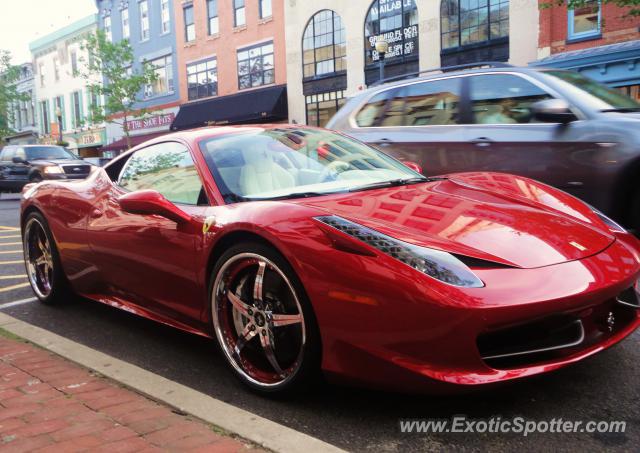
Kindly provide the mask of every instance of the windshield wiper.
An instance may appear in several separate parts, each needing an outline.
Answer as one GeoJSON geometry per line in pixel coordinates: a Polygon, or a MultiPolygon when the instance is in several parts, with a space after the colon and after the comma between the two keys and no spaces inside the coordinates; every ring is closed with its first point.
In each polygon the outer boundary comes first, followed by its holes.
{"type": "Polygon", "coordinates": [[[296,192],[277,196],[271,197],[242,197],[244,201],[264,201],[279,200],[299,198],[306,198],[326,195],[345,192],[345,190],[336,190],[338,191],[320,192],[314,191],[300,192],[296,192]]]}
{"type": "Polygon", "coordinates": [[[622,113],[633,112],[640,112],[640,107],[628,107],[624,108],[617,108],[605,109],[599,110],[602,112],[618,112],[622,113]]]}
{"type": "Polygon", "coordinates": [[[411,177],[413,178],[402,178],[372,183],[359,186],[349,189],[349,192],[353,192],[374,189],[379,188],[400,186],[405,185],[415,184],[423,182],[429,182],[446,178],[411,177]]]}

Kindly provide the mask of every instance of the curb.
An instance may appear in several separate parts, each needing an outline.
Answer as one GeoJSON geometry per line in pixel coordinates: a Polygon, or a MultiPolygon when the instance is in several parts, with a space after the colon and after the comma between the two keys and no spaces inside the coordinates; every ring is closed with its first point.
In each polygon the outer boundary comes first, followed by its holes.
{"type": "Polygon", "coordinates": [[[92,370],[154,400],[166,404],[237,435],[263,447],[277,452],[306,453],[310,451],[317,453],[336,453],[345,451],[318,439],[269,420],[211,397],[207,395],[128,363],[2,313],[0,313],[0,327],[20,337],[76,363],[92,370]]]}

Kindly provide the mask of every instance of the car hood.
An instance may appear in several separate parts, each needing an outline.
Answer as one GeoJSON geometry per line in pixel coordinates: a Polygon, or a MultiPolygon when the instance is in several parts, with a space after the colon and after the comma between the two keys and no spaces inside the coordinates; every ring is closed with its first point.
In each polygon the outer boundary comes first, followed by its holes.
{"type": "Polygon", "coordinates": [[[30,161],[31,164],[36,165],[50,166],[51,165],[90,165],[90,163],[83,160],[71,159],[38,159],[30,161]]]}
{"type": "Polygon", "coordinates": [[[296,202],[317,208],[368,227],[406,242],[521,268],[535,268],[585,258],[604,250],[616,239],[586,205],[564,193],[527,179],[504,175],[490,174],[506,179],[494,187],[491,181],[477,182],[465,175],[429,183],[349,193],[338,196],[303,199],[296,202]]]}

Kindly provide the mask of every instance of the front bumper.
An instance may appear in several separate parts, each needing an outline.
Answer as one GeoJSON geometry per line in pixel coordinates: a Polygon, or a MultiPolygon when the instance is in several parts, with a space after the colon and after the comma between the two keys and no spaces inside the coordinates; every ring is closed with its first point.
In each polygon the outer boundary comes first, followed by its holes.
{"type": "MultiPolygon", "coordinates": [[[[483,288],[455,288],[436,284],[431,279],[419,277],[380,255],[367,264],[368,271],[379,271],[378,266],[395,269],[381,281],[377,272],[377,282],[365,276],[351,276],[351,287],[363,288],[349,298],[354,301],[367,301],[366,304],[348,304],[344,301],[325,299],[322,306],[341,305],[341,318],[350,319],[348,325],[339,320],[328,321],[330,326],[323,334],[323,368],[328,375],[343,381],[376,387],[414,392],[433,391],[451,391],[510,380],[552,371],[583,359],[616,344],[640,326],[640,309],[616,302],[616,297],[633,285],[640,275],[639,242],[629,235],[619,235],[616,241],[603,251],[586,259],[533,269],[490,269],[474,270],[487,285],[483,288]],[[479,340],[489,335],[558,317],[581,322],[584,337],[578,342],[569,340],[564,347],[507,360],[488,360],[484,358],[479,340]]],[[[324,310],[320,309],[318,315],[322,326],[326,318],[324,310]]]]}

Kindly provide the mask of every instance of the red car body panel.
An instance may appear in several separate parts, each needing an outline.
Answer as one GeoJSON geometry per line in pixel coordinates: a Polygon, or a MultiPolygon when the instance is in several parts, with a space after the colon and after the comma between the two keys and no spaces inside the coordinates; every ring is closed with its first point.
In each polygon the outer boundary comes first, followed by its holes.
{"type": "Polygon", "coordinates": [[[322,339],[322,368],[327,375],[348,382],[413,391],[492,383],[554,370],[616,344],[640,325],[638,310],[631,310],[620,328],[609,330],[598,323],[615,309],[615,296],[633,285],[640,275],[640,244],[632,235],[613,231],[585,204],[561,191],[522,177],[492,173],[453,174],[448,179],[414,185],[292,200],[225,204],[197,144],[203,138],[231,131],[235,128],[209,128],[156,139],[140,147],[165,140],[179,141],[190,147],[212,206],[180,206],[192,219],[180,225],[163,217],[125,213],[116,200],[127,192],[115,185],[103,169],[96,169],[86,181],[42,182],[23,191],[22,216],[35,208],[45,215],[60,253],[64,271],[79,294],[200,335],[211,336],[209,300],[210,271],[219,246],[233,234],[253,235],[271,243],[289,262],[300,279],[315,312],[322,339]],[[491,368],[480,356],[477,343],[480,335],[560,313],[582,319],[587,337],[580,345],[564,349],[550,360],[504,369],[491,368]],[[337,215],[409,243],[494,262],[496,266],[471,268],[486,286],[479,288],[461,288],[442,283],[318,221],[315,216],[337,215]],[[213,215],[216,224],[204,234],[203,223],[213,215]]]}

